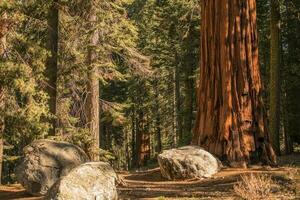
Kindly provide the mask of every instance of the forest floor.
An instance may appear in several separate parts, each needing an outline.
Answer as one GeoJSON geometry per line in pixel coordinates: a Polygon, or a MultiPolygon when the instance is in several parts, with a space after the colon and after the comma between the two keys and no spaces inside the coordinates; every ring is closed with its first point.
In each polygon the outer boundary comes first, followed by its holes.
{"type": "MultiPolygon", "coordinates": [[[[155,199],[159,200],[180,199],[194,200],[197,199],[212,199],[216,200],[220,199],[224,200],[235,199],[239,199],[235,193],[233,187],[241,179],[241,175],[253,173],[254,174],[266,174],[271,176],[274,181],[278,184],[279,188],[273,192],[274,196],[269,199],[280,199],[284,200],[293,199],[300,199],[300,176],[299,172],[300,166],[300,154],[281,157],[279,160],[280,167],[274,168],[269,167],[253,166],[248,169],[236,169],[228,168],[223,170],[210,179],[197,180],[197,179],[181,181],[169,181],[162,178],[158,168],[148,170],[139,172],[121,172],[119,175],[124,179],[125,185],[120,187],[119,188],[120,199],[155,199]]],[[[26,193],[20,185],[16,184],[14,185],[4,186],[0,186],[0,200],[41,200],[43,197],[33,197],[26,193]]]]}

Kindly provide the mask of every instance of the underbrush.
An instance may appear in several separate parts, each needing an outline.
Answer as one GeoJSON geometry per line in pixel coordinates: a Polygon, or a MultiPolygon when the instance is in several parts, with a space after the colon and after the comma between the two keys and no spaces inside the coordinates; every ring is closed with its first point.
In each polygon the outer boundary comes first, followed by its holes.
{"type": "Polygon", "coordinates": [[[241,175],[241,181],[234,185],[234,190],[237,195],[244,199],[249,200],[270,199],[272,198],[272,191],[277,190],[275,189],[279,186],[272,179],[269,175],[261,174],[255,174],[251,173],[246,175],[241,175]]]}

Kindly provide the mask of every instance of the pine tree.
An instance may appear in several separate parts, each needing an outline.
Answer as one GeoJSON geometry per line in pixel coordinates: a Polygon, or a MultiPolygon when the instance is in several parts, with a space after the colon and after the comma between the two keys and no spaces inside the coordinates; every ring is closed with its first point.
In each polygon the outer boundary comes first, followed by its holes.
{"type": "Polygon", "coordinates": [[[3,182],[15,181],[11,174],[21,154],[23,147],[36,139],[46,137],[49,126],[47,122],[49,119],[49,115],[47,107],[47,95],[45,92],[44,84],[46,81],[44,75],[45,66],[47,55],[47,51],[43,42],[45,39],[44,34],[46,31],[46,16],[45,14],[48,9],[48,2],[31,1],[23,4],[13,1],[0,1],[1,25],[1,46],[0,65],[1,107],[1,135],[4,142],[3,162],[2,175],[3,182]],[[6,18],[4,21],[2,17],[6,18]]]}

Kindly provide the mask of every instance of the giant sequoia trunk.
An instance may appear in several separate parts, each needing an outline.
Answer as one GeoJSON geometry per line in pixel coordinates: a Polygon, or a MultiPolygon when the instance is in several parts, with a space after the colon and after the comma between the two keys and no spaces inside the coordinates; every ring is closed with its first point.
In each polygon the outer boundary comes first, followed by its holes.
{"type": "Polygon", "coordinates": [[[202,5],[201,61],[200,76],[197,91],[198,97],[197,101],[198,107],[193,140],[193,144],[199,145],[224,160],[228,161],[231,166],[241,166],[245,167],[249,162],[254,154],[262,160],[270,164],[275,162],[275,155],[270,144],[270,140],[267,129],[262,98],[262,87],[258,59],[258,47],[256,25],[256,4],[255,0],[204,0],[202,5]]]}

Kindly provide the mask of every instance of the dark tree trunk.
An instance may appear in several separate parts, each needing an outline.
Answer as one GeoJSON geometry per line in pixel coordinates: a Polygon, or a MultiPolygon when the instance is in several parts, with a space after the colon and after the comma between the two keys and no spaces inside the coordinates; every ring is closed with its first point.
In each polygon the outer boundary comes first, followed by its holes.
{"type": "MultiPolygon", "coordinates": [[[[183,104],[184,108],[183,115],[183,134],[184,139],[182,139],[183,144],[185,145],[189,143],[190,143],[191,138],[192,134],[193,111],[193,107],[194,87],[194,82],[192,78],[194,70],[193,69],[193,63],[188,61],[186,67],[185,65],[184,76],[184,99],[183,104]]],[[[189,55],[187,59],[192,61],[191,55],[189,55]]]]}
{"type": "Polygon", "coordinates": [[[155,125],[156,127],[156,137],[157,141],[156,150],[157,153],[161,153],[162,149],[161,132],[161,115],[159,111],[160,111],[159,93],[158,86],[158,79],[156,79],[155,82],[154,86],[155,88],[155,112],[157,112],[156,115],[155,125]]]}
{"type": "Polygon", "coordinates": [[[270,55],[270,108],[269,123],[272,145],[275,151],[279,156],[280,152],[280,9],[278,0],[271,0],[271,18],[270,25],[271,29],[270,50],[271,50],[270,55]]]}
{"type": "Polygon", "coordinates": [[[175,114],[176,134],[179,139],[179,143],[181,142],[183,138],[182,125],[182,108],[181,110],[182,104],[180,90],[180,65],[179,58],[177,52],[175,54],[175,59],[174,66],[175,64],[174,75],[174,80],[175,106],[176,106],[175,110],[175,114]]]}
{"type": "Polygon", "coordinates": [[[262,88],[258,58],[258,46],[256,24],[256,0],[207,0],[202,2],[201,53],[200,77],[197,90],[197,116],[196,120],[193,140],[193,144],[201,146],[210,152],[227,161],[231,166],[246,167],[249,163],[253,153],[258,153],[260,160],[272,165],[276,161],[276,157],[271,145],[266,123],[266,118],[264,112],[263,100],[261,96],[262,88]]]}
{"type": "Polygon", "coordinates": [[[87,89],[88,91],[86,105],[86,113],[88,126],[93,142],[90,153],[90,156],[93,161],[99,160],[98,150],[100,146],[100,119],[99,121],[100,115],[99,105],[100,101],[99,82],[98,75],[99,75],[97,67],[94,65],[97,60],[97,53],[95,49],[98,44],[99,37],[97,28],[95,28],[97,20],[96,9],[92,4],[89,15],[89,24],[91,29],[93,30],[90,36],[90,42],[88,50],[88,55],[87,59],[89,68],[88,75],[87,89]]]}
{"type": "MultiPolygon", "coordinates": [[[[53,0],[50,8],[48,12],[48,19],[47,23],[48,31],[47,48],[50,54],[51,55],[47,58],[46,67],[47,87],[46,89],[49,96],[49,105],[50,113],[56,116],[56,112],[57,112],[56,108],[57,94],[57,81],[58,59],[58,34],[59,18],[57,4],[58,4],[58,0],[53,0]]],[[[50,122],[52,126],[50,130],[50,135],[55,135],[56,121],[54,117],[50,122]]]]}
{"type": "Polygon", "coordinates": [[[132,129],[131,134],[132,132],[131,137],[131,159],[132,157],[131,167],[135,166],[137,162],[136,155],[136,114],[135,107],[133,107],[132,114],[132,127],[131,127],[132,129]]]}

